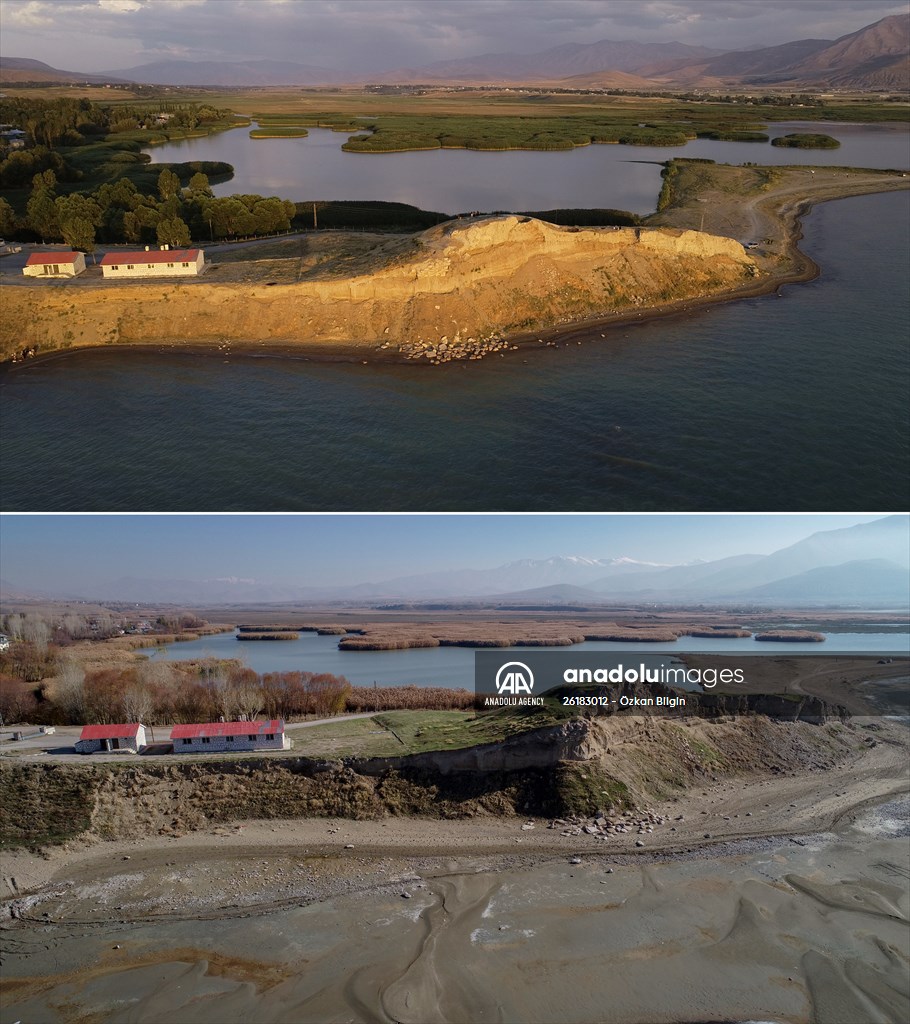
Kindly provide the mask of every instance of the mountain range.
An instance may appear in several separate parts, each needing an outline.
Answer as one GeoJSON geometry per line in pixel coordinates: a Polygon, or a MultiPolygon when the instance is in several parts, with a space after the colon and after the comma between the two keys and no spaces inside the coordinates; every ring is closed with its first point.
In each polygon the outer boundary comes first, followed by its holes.
{"type": "MultiPolygon", "coordinates": [[[[334,604],[365,605],[387,602],[465,601],[488,604],[549,605],[728,603],[910,607],[910,516],[897,515],[854,526],[814,533],[796,543],[766,555],[745,553],[716,560],[670,565],[622,557],[598,558],[571,556],[518,560],[490,569],[465,568],[416,574],[350,586],[319,586],[302,579],[299,584],[279,584],[231,577],[205,580],[158,579],[122,577],[77,596],[94,601],[193,606],[271,604],[300,605],[334,604]]],[[[0,592],[5,600],[21,600],[29,597],[71,599],[76,595],[31,591],[11,583],[0,582],[0,592]]]]}
{"type": "Polygon", "coordinates": [[[910,14],[890,16],[837,39],[801,39],[770,47],[724,51],[675,42],[643,43],[632,40],[604,40],[580,44],[563,44],[534,54],[492,53],[387,70],[367,75],[346,73],[314,63],[267,60],[225,61],[169,60],[103,72],[65,72],[33,59],[0,57],[0,82],[130,82],[178,86],[245,87],[383,84],[543,85],[577,88],[613,88],[652,90],[687,88],[815,88],[860,91],[904,91],[910,88],[910,14]]]}

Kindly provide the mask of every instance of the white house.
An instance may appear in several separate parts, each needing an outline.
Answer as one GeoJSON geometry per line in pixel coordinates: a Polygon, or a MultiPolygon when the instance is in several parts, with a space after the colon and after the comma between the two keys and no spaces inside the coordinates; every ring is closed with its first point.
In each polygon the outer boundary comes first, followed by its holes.
{"type": "Polygon", "coordinates": [[[30,255],[23,270],[24,276],[41,277],[52,277],[69,278],[74,277],[85,271],[86,267],[84,253],[72,251],[70,252],[56,252],[34,253],[30,255]]]}
{"type": "Polygon", "coordinates": [[[4,634],[0,634],[0,651],[9,649],[11,645],[10,646],[10,641],[8,636],[4,634]]]}
{"type": "Polygon", "coordinates": [[[246,721],[175,725],[170,732],[174,753],[241,752],[260,750],[284,750],[290,748],[290,741],[285,735],[285,723],[280,720],[246,721]]]}
{"type": "Polygon", "coordinates": [[[83,754],[121,750],[137,753],[146,745],[145,727],[137,723],[131,724],[89,725],[84,727],[79,739],[75,744],[75,752],[83,754]]]}
{"type": "Polygon", "coordinates": [[[205,270],[204,252],[199,249],[171,249],[163,246],[161,249],[132,252],[108,253],[100,261],[103,277],[107,279],[152,278],[179,276],[197,276],[205,270]]]}

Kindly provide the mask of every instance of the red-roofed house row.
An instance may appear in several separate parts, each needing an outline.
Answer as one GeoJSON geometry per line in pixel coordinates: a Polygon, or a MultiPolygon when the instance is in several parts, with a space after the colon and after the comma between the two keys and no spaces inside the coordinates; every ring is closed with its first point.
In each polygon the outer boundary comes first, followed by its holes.
{"type": "MultiPolygon", "coordinates": [[[[256,750],[284,750],[290,748],[290,742],[285,735],[285,723],[280,720],[244,721],[175,725],[170,732],[174,753],[249,751],[256,750]]],[[[89,725],[84,727],[75,746],[76,752],[85,754],[121,750],[139,753],[146,745],[145,727],[140,724],[89,725]]]]}
{"type": "Polygon", "coordinates": [[[100,261],[103,277],[107,279],[160,277],[171,276],[197,276],[205,270],[204,252],[199,249],[162,249],[128,252],[107,253],[100,261]]]}

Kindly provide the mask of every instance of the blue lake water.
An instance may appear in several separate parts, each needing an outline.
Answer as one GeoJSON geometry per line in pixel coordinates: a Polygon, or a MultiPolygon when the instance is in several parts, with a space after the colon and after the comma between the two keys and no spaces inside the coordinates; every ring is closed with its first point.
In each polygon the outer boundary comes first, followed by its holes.
{"type": "Polygon", "coordinates": [[[595,145],[559,152],[438,150],[406,153],[370,154],[345,153],[341,148],[351,133],[311,128],[306,139],[251,140],[247,128],[150,147],[147,151],[155,163],[216,159],[233,165],[234,178],[213,187],[216,195],[240,193],[275,195],[296,201],[373,200],[400,202],[439,212],[545,210],[563,208],[618,208],[642,214],[653,213],[660,188],[660,163],[677,156],[707,158],[726,163],[802,164],[906,169],[910,164],[910,134],[905,126],[829,124],[790,122],[768,125],[767,134],[773,138],[799,131],[824,132],[842,142],[837,150],[806,150],[775,147],[769,143],[743,143],[698,139],[677,147],[595,145]]]}
{"type": "Polygon", "coordinates": [[[220,356],[127,349],[77,352],[0,371],[1,499],[6,510],[265,511],[325,510],[834,511],[896,510],[910,508],[910,298],[907,287],[910,193],[887,193],[822,204],[805,219],[804,248],[821,266],[821,277],[773,295],[720,305],[674,318],[600,331],[580,330],[559,347],[510,353],[508,357],[439,366],[330,364],[285,357],[220,356]]]}
{"type": "MultiPolygon", "coordinates": [[[[301,633],[298,640],[240,642],[230,633],[172,645],[164,649],[145,652],[150,658],[177,661],[204,657],[239,658],[259,673],[278,671],[302,671],[325,672],[345,676],[355,685],[408,685],[472,688],[474,676],[474,654],[471,648],[443,647],[393,651],[338,651],[338,636],[319,636],[314,633],[301,633]]],[[[718,640],[684,637],[670,644],[646,643],[634,644],[599,642],[587,642],[567,648],[544,648],[571,652],[605,651],[612,653],[658,654],[691,651],[729,654],[758,655],[776,654],[899,653],[908,651],[908,633],[833,633],[822,643],[776,643],[743,639],[718,640]]],[[[505,653],[542,649],[517,647],[501,649],[505,653]]]]}

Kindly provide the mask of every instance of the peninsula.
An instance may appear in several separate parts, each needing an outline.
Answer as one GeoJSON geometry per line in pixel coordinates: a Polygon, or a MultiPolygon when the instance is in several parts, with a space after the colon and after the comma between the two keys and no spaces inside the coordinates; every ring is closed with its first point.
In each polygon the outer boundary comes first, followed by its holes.
{"type": "Polygon", "coordinates": [[[740,167],[677,159],[668,163],[657,212],[640,227],[575,228],[559,226],[517,215],[459,218],[414,235],[314,233],[208,255],[209,269],[202,279],[111,284],[93,269],[79,279],[60,285],[6,276],[3,287],[5,317],[0,332],[0,359],[9,360],[66,349],[110,345],[154,345],[303,350],[314,358],[417,360],[433,363],[477,358],[523,345],[545,343],[571,327],[600,325],[677,312],[695,305],[772,291],[785,281],[809,280],[818,270],[798,249],[799,217],[816,201],[909,187],[910,179],[902,172],[796,167],[740,167]]]}

